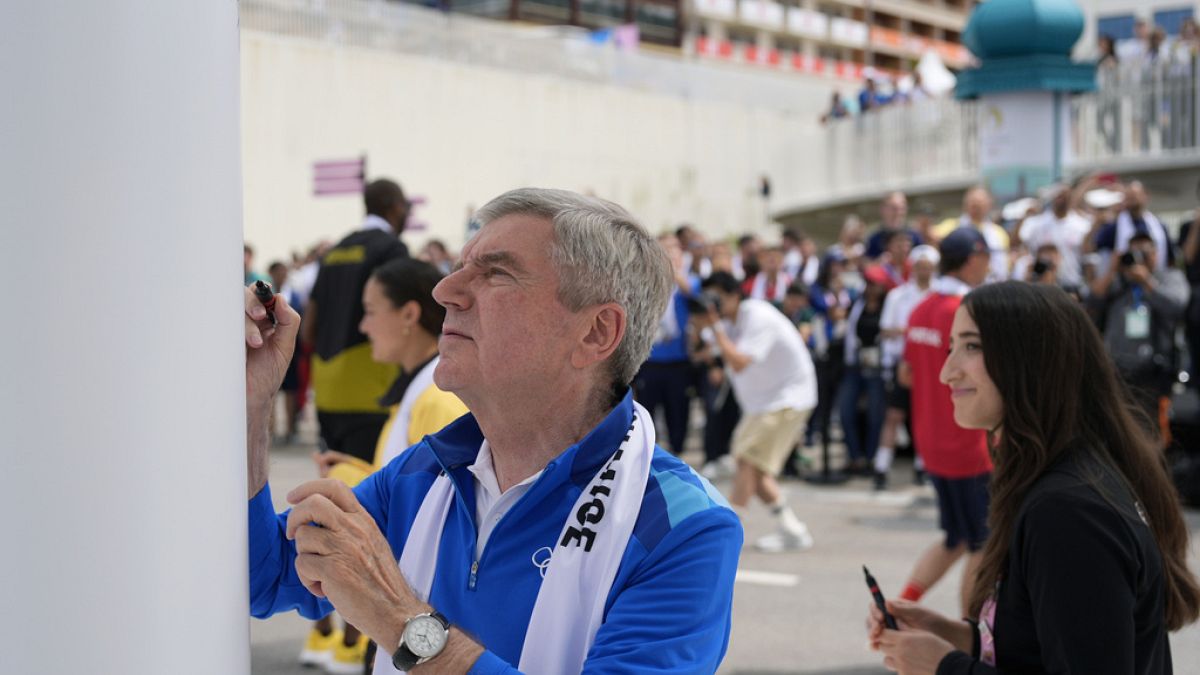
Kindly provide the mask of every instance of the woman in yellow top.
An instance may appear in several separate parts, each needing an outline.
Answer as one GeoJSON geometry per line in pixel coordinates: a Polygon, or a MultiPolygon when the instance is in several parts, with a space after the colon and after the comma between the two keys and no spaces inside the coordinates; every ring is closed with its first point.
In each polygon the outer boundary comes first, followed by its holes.
{"type": "MultiPolygon", "coordinates": [[[[433,373],[438,361],[438,342],[446,310],[433,300],[432,291],[442,276],[431,264],[412,259],[397,259],[377,268],[365,286],[363,294],[364,315],[359,328],[369,339],[374,361],[401,365],[401,374],[380,402],[390,407],[390,415],[378,439],[373,463],[369,464],[358,458],[332,450],[313,454],[321,476],[336,478],[352,487],[421,440],[423,436],[434,433],[467,412],[465,405],[453,394],[441,390],[433,383],[433,373]]],[[[362,673],[367,644],[349,624],[340,636],[327,616],[316,624],[300,657],[303,664],[324,666],[329,673],[362,673]]]]}

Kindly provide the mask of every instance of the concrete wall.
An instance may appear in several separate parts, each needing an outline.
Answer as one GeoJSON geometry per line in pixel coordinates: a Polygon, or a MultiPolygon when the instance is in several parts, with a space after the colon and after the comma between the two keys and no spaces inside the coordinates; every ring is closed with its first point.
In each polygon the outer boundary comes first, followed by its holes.
{"type": "Polygon", "coordinates": [[[607,84],[528,74],[242,30],[242,95],[245,237],[258,248],[257,266],[320,238],[336,238],[357,225],[363,211],[355,196],[312,197],[312,161],[369,155],[369,175],[395,177],[411,196],[425,196],[429,202],[415,214],[431,228],[405,237],[412,247],[435,235],[457,248],[465,237],[466,211],[512,187],[534,185],[590,192],[630,207],[652,231],[689,221],[720,237],[763,225],[765,209],[756,189],[762,173],[793,186],[819,168],[796,150],[803,135],[820,133],[815,121],[828,100],[829,82],[797,78],[797,87],[811,87],[810,108],[789,110],[669,96],[607,84]]]}

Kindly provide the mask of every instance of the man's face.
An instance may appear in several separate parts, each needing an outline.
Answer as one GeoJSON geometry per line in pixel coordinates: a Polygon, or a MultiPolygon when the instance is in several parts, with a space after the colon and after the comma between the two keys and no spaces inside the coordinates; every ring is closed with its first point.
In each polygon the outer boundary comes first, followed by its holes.
{"type": "Polygon", "coordinates": [[[1132,183],[1126,190],[1126,208],[1136,211],[1140,211],[1146,207],[1148,200],[1147,194],[1143,185],[1139,183],[1132,183]]]}
{"type": "Polygon", "coordinates": [[[714,292],[719,299],[718,308],[718,312],[722,318],[731,321],[735,321],[740,303],[740,296],[736,293],[727,292],[714,288],[714,292]]]}
{"type": "Polygon", "coordinates": [[[966,196],[964,202],[964,210],[973,223],[981,223],[986,219],[992,207],[992,200],[989,194],[983,190],[971,190],[966,196]]]}
{"type": "Polygon", "coordinates": [[[768,274],[777,274],[782,268],[783,257],[782,252],[773,249],[764,251],[759,255],[759,260],[761,267],[761,271],[768,274]]]}
{"type": "Polygon", "coordinates": [[[695,231],[689,227],[682,227],[677,234],[677,240],[681,247],[686,248],[690,247],[695,237],[695,231]]]}
{"type": "Polygon", "coordinates": [[[927,260],[919,260],[913,264],[912,273],[915,279],[922,284],[926,284],[930,282],[933,276],[935,268],[934,264],[927,260]]]}
{"type": "Polygon", "coordinates": [[[786,315],[791,316],[809,307],[809,300],[807,296],[801,294],[789,293],[785,297],[783,303],[783,310],[786,315]]]}
{"type": "Polygon", "coordinates": [[[438,348],[442,356],[433,376],[439,388],[455,393],[470,407],[483,400],[518,395],[533,388],[552,387],[567,372],[583,319],[581,313],[571,312],[558,300],[559,274],[551,260],[552,224],[548,219],[515,213],[485,225],[463,250],[461,265],[434,288],[434,299],[448,310],[438,348]]]}
{"type": "Polygon", "coordinates": [[[912,242],[910,237],[906,235],[897,235],[891,237],[888,243],[887,251],[893,264],[898,266],[903,265],[911,251],[912,246],[912,242]]]}
{"type": "Polygon", "coordinates": [[[402,232],[407,222],[410,208],[408,202],[404,200],[400,200],[391,209],[386,220],[393,225],[397,232],[402,232]]]}
{"type": "Polygon", "coordinates": [[[1055,196],[1052,202],[1051,207],[1055,213],[1064,213],[1069,209],[1071,198],[1070,190],[1062,189],[1055,196]]]}
{"type": "Polygon", "coordinates": [[[982,284],[987,278],[990,271],[990,253],[986,252],[972,253],[963,269],[963,279],[969,286],[976,287],[982,284]]]}
{"type": "Polygon", "coordinates": [[[902,225],[907,217],[907,202],[905,196],[893,194],[883,200],[881,207],[881,218],[884,225],[890,228],[897,228],[902,225]]]}
{"type": "Polygon", "coordinates": [[[270,268],[269,273],[273,287],[277,291],[283,287],[287,280],[288,276],[288,271],[286,267],[282,265],[277,265],[270,268]]]}
{"type": "Polygon", "coordinates": [[[683,265],[683,250],[678,239],[673,235],[659,237],[657,241],[667,255],[668,259],[671,263],[673,269],[677,271],[682,269],[683,265]]]}
{"type": "Polygon", "coordinates": [[[1152,270],[1155,268],[1157,261],[1157,249],[1153,241],[1141,239],[1130,243],[1129,250],[1134,251],[1139,251],[1146,267],[1152,270]]]}

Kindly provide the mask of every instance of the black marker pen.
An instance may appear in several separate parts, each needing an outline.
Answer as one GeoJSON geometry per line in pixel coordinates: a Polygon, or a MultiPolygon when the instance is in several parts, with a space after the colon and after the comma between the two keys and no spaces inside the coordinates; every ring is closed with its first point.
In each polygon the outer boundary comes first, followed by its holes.
{"type": "Polygon", "coordinates": [[[898,630],[898,626],[895,620],[886,609],[885,599],[876,582],[864,564],[863,569],[867,585],[874,599],[876,605],[883,614],[885,624],[889,629],[898,630]]]}
{"type": "Polygon", "coordinates": [[[260,280],[255,282],[254,292],[257,299],[262,303],[266,310],[267,316],[273,326],[277,326],[277,321],[273,311],[276,300],[276,296],[273,292],[269,284],[260,280]]]}

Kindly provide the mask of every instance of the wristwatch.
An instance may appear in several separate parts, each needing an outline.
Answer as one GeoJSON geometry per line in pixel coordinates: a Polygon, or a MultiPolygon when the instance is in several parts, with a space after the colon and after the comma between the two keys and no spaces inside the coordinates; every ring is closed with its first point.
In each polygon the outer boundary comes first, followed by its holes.
{"type": "Polygon", "coordinates": [[[447,644],[450,624],[446,618],[437,611],[417,615],[407,620],[400,642],[393,655],[392,664],[398,670],[406,672],[440,654],[447,644]]]}

